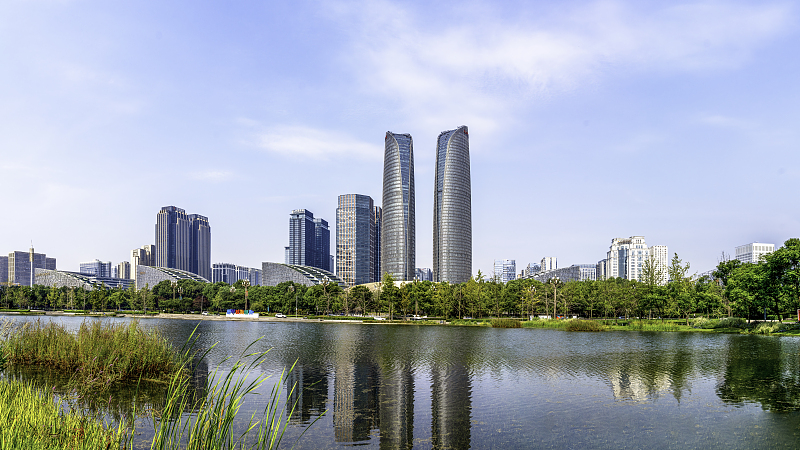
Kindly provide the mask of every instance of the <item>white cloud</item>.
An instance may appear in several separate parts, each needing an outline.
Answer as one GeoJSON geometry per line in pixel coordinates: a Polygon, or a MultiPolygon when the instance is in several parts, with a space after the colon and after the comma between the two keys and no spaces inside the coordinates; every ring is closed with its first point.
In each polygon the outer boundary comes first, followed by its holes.
{"type": "Polygon", "coordinates": [[[233,177],[233,173],[229,171],[209,170],[207,171],[201,171],[192,173],[190,177],[195,180],[214,182],[218,182],[225,181],[233,177]]]}
{"type": "Polygon", "coordinates": [[[735,68],[745,63],[759,46],[787,31],[794,21],[792,7],[782,3],[748,5],[716,2],[699,2],[665,6],[655,10],[644,11],[622,2],[601,1],[535,20],[517,19],[511,22],[492,17],[490,7],[481,8],[468,17],[455,16],[429,23],[424,16],[390,1],[338,4],[333,10],[353,31],[353,44],[345,56],[364,89],[398,103],[401,109],[415,112],[417,121],[424,123],[457,121],[490,130],[500,123],[513,119],[513,108],[560,92],[573,90],[612,76],[629,76],[638,72],[700,72],[735,68]]]}
{"type": "MultiPolygon", "coordinates": [[[[288,157],[304,159],[325,160],[335,157],[370,159],[379,159],[383,157],[383,148],[378,145],[358,140],[346,134],[334,131],[323,130],[302,126],[273,126],[256,132],[251,144],[270,152],[281,154],[288,157]]],[[[243,119],[242,123],[249,123],[243,119]]]]}

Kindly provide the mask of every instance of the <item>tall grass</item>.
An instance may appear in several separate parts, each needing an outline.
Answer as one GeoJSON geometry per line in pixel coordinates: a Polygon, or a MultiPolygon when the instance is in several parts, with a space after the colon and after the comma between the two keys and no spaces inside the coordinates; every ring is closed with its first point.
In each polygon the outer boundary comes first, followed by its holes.
{"type": "Polygon", "coordinates": [[[19,381],[0,379],[0,449],[44,450],[67,449],[81,450],[119,448],[124,445],[129,436],[124,421],[116,427],[107,426],[97,418],[73,411],[65,412],[61,400],[56,401],[51,391],[36,388],[33,384],[19,381]]]}
{"type": "Polygon", "coordinates": [[[491,326],[494,328],[521,328],[522,326],[520,320],[507,318],[497,318],[491,320],[491,326]]]}
{"type": "Polygon", "coordinates": [[[35,321],[12,329],[6,338],[3,347],[9,364],[23,366],[36,366],[45,367],[73,374],[76,387],[94,391],[103,391],[116,382],[144,379],[166,380],[181,373],[187,355],[176,351],[157,330],[144,330],[134,321],[129,324],[105,324],[99,321],[83,322],[76,334],[71,333],[63,326],[54,322],[35,321]]]}
{"type": "Polygon", "coordinates": [[[631,320],[627,326],[627,329],[631,330],[642,331],[678,331],[682,328],[675,323],[667,322],[639,320],[631,320]]]}
{"type": "Polygon", "coordinates": [[[597,321],[591,320],[568,320],[565,327],[566,331],[576,331],[595,332],[604,331],[605,327],[597,321]]]}
{"type": "Polygon", "coordinates": [[[522,323],[522,328],[546,328],[563,329],[567,326],[568,320],[542,319],[536,320],[526,321],[522,323]]]}
{"type": "MultiPolygon", "coordinates": [[[[189,387],[186,377],[174,376],[170,382],[165,406],[161,413],[161,419],[155,422],[156,430],[151,450],[259,449],[275,449],[280,445],[296,404],[288,412],[282,407],[281,394],[293,367],[283,372],[272,389],[265,409],[259,414],[253,414],[246,428],[240,433],[234,433],[233,426],[245,397],[254,393],[269,377],[263,374],[250,378],[252,371],[261,363],[267,352],[246,353],[258,340],[248,346],[230,370],[225,375],[216,369],[209,381],[208,394],[196,404],[189,404],[189,396],[183,394],[189,387]],[[193,412],[185,414],[188,409],[193,412]]],[[[295,384],[286,398],[291,398],[296,388],[295,384]]]]}

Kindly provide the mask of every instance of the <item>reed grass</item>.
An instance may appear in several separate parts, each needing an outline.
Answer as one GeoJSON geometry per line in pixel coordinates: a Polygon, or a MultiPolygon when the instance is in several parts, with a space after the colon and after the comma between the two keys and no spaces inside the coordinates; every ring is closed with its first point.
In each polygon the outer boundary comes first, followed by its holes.
{"type": "Polygon", "coordinates": [[[564,329],[569,321],[569,320],[540,319],[539,319],[536,320],[526,321],[522,323],[522,328],[543,328],[564,329]]]}
{"type": "Polygon", "coordinates": [[[604,331],[605,327],[597,321],[591,320],[569,320],[566,322],[565,329],[567,331],[576,331],[595,332],[604,331]]]}
{"type": "Polygon", "coordinates": [[[62,325],[52,322],[35,321],[12,329],[2,345],[9,364],[21,366],[39,366],[72,374],[76,387],[101,393],[117,382],[133,382],[139,379],[167,380],[171,377],[183,374],[184,363],[188,355],[176,351],[156,329],[144,330],[135,321],[128,324],[109,324],[96,321],[82,323],[77,333],[71,333],[62,325]]]}
{"type": "MultiPolygon", "coordinates": [[[[269,377],[263,374],[251,378],[251,373],[262,361],[268,352],[246,353],[258,340],[248,346],[230,370],[223,374],[218,367],[208,381],[207,395],[195,404],[190,404],[190,396],[184,395],[189,386],[186,378],[176,376],[171,379],[168,389],[167,400],[158,420],[154,422],[155,434],[151,449],[156,450],[255,449],[259,450],[276,449],[280,445],[296,404],[296,400],[288,412],[284,408],[281,396],[292,368],[283,371],[272,389],[266,406],[260,414],[253,414],[247,426],[241,433],[234,432],[233,425],[246,396],[255,394],[256,389],[263,385],[269,377]]],[[[293,397],[296,383],[287,395],[287,399],[293,397]]],[[[305,433],[306,427],[297,440],[305,433]]]]}
{"type": "Polygon", "coordinates": [[[494,328],[521,328],[522,326],[521,321],[517,319],[503,318],[497,318],[491,320],[491,326],[494,328]]]}
{"type": "Polygon", "coordinates": [[[117,427],[109,426],[96,417],[73,411],[65,412],[61,399],[56,400],[52,392],[35,387],[32,383],[4,379],[0,379],[0,449],[43,450],[68,449],[80,450],[120,448],[125,446],[129,436],[126,424],[121,421],[117,427]]]}
{"type": "Polygon", "coordinates": [[[678,325],[670,322],[651,321],[641,320],[631,320],[626,327],[628,330],[643,331],[679,331],[683,329],[690,329],[690,327],[678,325]]]}

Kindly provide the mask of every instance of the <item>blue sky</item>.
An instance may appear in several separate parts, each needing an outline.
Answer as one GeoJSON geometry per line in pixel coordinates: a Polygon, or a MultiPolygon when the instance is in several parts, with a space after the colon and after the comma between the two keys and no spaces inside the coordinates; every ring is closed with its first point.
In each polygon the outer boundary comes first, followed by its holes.
{"type": "Polygon", "coordinates": [[[369,194],[380,204],[384,132],[412,133],[416,160],[417,266],[431,267],[434,150],[437,133],[463,125],[470,127],[473,201],[473,270],[491,274],[493,259],[516,259],[518,268],[547,256],[558,256],[560,266],[602,260],[612,238],[644,234],[649,245],[666,245],[699,272],[713,268],[722,252],[753,240],[778,244],[799,234],[800,136],[800,5],[796,2],[483,2],[301,1],[289,2],[131,2],[6,0],[0,4],[0,182],[3,186],[0,252],[35,248],[57,258],[59,269],[76,270],[83,260],[130,260],[130,249],[154,242],[155,213],[166,204],[208,216],[212,227],[212,261],[260,267],[261,261],[282,261],[290,210],[303,207],[334,224],[337,195],[347,193],[369,194]]]}

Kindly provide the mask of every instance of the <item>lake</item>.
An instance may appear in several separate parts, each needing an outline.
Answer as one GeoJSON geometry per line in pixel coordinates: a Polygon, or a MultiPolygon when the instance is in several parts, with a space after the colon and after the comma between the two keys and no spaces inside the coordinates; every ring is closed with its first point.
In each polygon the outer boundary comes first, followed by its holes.
{"type": "MultiPolygon", "coordinates": [[[[198,347],[207,348],[218,342],[199,367],[201,381],[212,375],[215,369],[225,373],[246,346],[263,335],[253,350],[272,349],[258,370],[275,376],[297,361],[289,381],[297,383],[296,408],[283,443],[291,443],[303,430],[307,431],[295,448],[310,449],[355,446],[385,449],[402,449],[645,448],[796,448],[800,443],[800,338],[696,333],[636,332],[583,333],[544,329],[500,329],[472,327],[329,323],[205,321],[200,323],[198,347]]],[[[183,344],[198,322],[161,319],[143,319],[142,326],[159,328],[172,342],[183,344]]],[[[263,409],[266,395],[250,397],[243,407],[243,427],[252,412],[263,409]]],[[[76,329],[83,320],[130,320],[50,316],[41,320],[54,320],[76,329]]],[[[142,420],[136,442],[145,443],[152,425],[142,420]]],[[[130,399],[130,389],[122,389],[113,395],[130,399]]],[[[258,392],[268,394],[272,385],[268,381],[258,392]]],[[[18,322],[38,319],[30,317],[14,318],[18,322]]]]}

